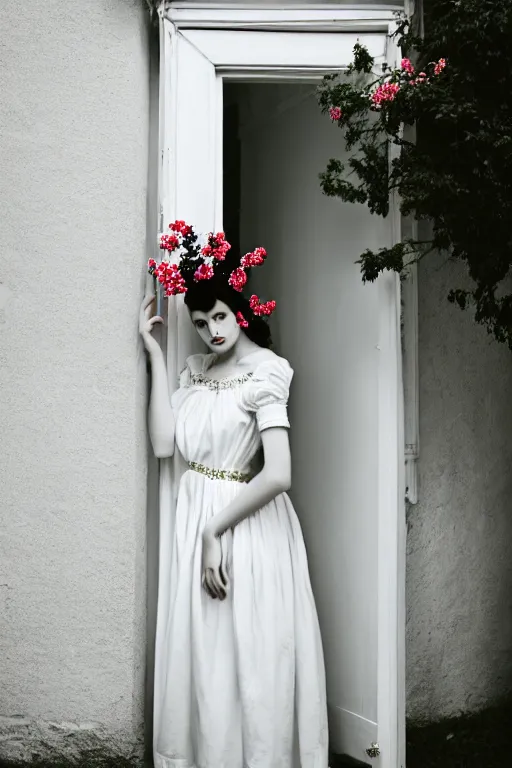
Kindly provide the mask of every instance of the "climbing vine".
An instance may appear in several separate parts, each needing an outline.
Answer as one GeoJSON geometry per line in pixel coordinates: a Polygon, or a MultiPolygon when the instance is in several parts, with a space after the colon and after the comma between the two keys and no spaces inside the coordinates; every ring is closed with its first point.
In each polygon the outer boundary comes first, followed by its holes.
{"type": "Polygon", "coordinates": [[[431,0],[425,14],[425,34],[420,38],[412,32],[409,19],[399,18],[395,35],[404,57],[398,69],[386,65],[375,75],[375,63],[365,46],[355,45],[353,62],[345,73],[326,76],[318,90],[319,107],[340,127],[349,157],[346,163],[332,158],[319,178],[324,194],[349,202],[366,203],[373,214],[388,216],[390,193],[398,192],[402,214],[430,221],[432,236],[427,242],[406,238],[392,247],[364,251],[359,260],[364,281],[374,281],[382,271],[390,269],[402,274],[409,263],[425,258],[434,251],[447,251],[450,258],[465,263],[470,280],[470,288],[453,286],[447,298],[462,309],[473,308],[474,316],[496,339],[512,348],[512,295],[509,283],[512,255],[512,89],[509,82],[512,69],[512,2],[508,0],[431,0]],[[407,137],[406,126],[415,126],[415,141],[407,137]],[[390,162],[390,146],[398,148],[390,162]]]}

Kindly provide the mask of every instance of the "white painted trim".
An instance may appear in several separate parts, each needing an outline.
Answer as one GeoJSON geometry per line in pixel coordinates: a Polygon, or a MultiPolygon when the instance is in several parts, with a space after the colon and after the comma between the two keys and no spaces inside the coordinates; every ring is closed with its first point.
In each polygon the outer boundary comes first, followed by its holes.
{"type": "MultiPolygon", "coordinates": [[[[159,669],[158,662],[163,656],[159,649],[164,641],[169,599],[168,586],[170,579],[170,572],[164,570],[166,561],[161,555],[163,549],[167,542],[173,538],[174,530],[174,514],[172,468],[172,458],[159,461],[159,566],[158,577],[157,622],[155,640],[154,702],[161,698],[160,684],[164,677],[163,670],[159,669]]],[[[160,56],[159,117],[159,156],[158,179],[158,220],[155,235],[161,230],[168,211],[172,187],[170,183],[168,129],[172,112],[170,103],[173,92],[172,84],[173,68],[170,64],[172,57],[171,38],[160,13],[160,56]]],[[[175,372],[175,339],[170,339],[166,332],[170,322],[173,326],[172,314],[175,306],[169,305],[167,309],[169,314],[160,341],[166,358],[169,380],[169,387],[171,391],[171,377],[175,372]]],[[[157,312],[164,316],[163,295],[157,291],[157,312]]],[[[158,732],[158,713],[154,707],[154,715],[153,734],[158,732]]]]}
{"type": "MultiPolygon", "coordinates": [[[[177,32],[198,50],[220,72],[228,71],[267,70],[275,71],[297,69],[306,73],[311,71],[316,75],[321,71],[336,71],[347,67],[353,57],[353,47],[358,38],[355,32],[342,35],[335,32],[288,32],[278,35],[260,31],[247,30],[243,31],[237,30],[186,29],[177,32]],[[300,66],[293,65],[294,53],[299,48],[301,52],[300,66]]],[[[384,60],[383,41],[383,34],[370,32],[365,35],[365,42],[371,55],[375,57],[377,65],[384,60]]]]}
{"type": "Polygon", "coordinates": [[[395,12],[403,11],[403,2],[388,3],[382,6],[365,3],[357,3],[350,5],[342,5],[338,3],[318,5],[305,3],[292,4],[285,6],[279,3],[262,5],[254,2],[240,3],[187,3],[174,2],[166,4],[166,15],[179,29],[192,28],[215,28],[272,30],[277,28],[283,31],[290,29],[306,31],[356,31],[385,31],[393,20],[395,12]]]}
{"type": "MultiPolygon", "coordinates": [[[[304,82],[316,84],[327,74],[333,72],[332,68],[323,68],[309,67],[308,69],[288,67],[251,67],[242,68],[226,66],[218,69],[222,72],[226,81],[247,80],[266,82],[273,80],[283,83],[287,82],[291,83],[295,82],[299,79],[304,82]]],[[[344,67],[339,67],[340,71],[343,71],[344,67]]]]}
{"type": "MultiPolygon", "coordinates": [[[[406,498],[408,503],[415,505],[418,501],[418,462],[420,451],[419,418],[419,320],[418,297],[418,268],[416,262],[408,267],[407,275],[402,284],[402,330],[404,377],[404,418],[405,476],[406,498]]],[[[422,34],[423,17],[421,0],[406,0],[405,10],[409,18],[415,18],[418,34],[422,34]]],[[[414,217],[408,217],[404,222],[408,235],[415,241],[418,237],[418,222],[414,217]]],[[[407,127],[406,137],[413,142],[416,138],[416,127],[407,127]]]]}
{"type": "MultiPolygon", "coordinates": [[[[391,699],[379,701],[379,725],[381,714],[389,716],[387,733],[396,733],[396,754],[390,756],[389,765],[405,768],[406,752],[406,692],[405,669],[406,596],[405,589],[406,559],[406,517],[404,448],[405,440],[404,417],[404,395],[401,318],[401,282],[399,276],[393,273],[395,285],[395,314],[393,334],[396,353],[396,393],[395,414],[397,452],[393,469],[397,484],[393,501],[394,513],[389,520],[391,531],[383,532],[382,546],[387,548],[393,565],[388,572],[397,574],[398,583],[391,586],[392,611],[388,629],[388,649],[393,658],[389,660],[390,678],[387,683],[391,699]]],[[[402,240],[402,218],[398,191],[392,190],[391,201],[392,245],[402,240]]],[[[392,36],[396,29],[396,20],[389,27],[386,57],[391,66],[400,67],[401,51],[392,36]]],[[[387,611],[385,582],[378,584],[384,589],[383,600],[379,599],[379,611],[387,611]]],[[[399,151],[398,147],[390,145],[390,163],[399,151]]],[[[378,671],[386,676],[386,659],[382,659],[378,671]]],[[[381,622],[385,625],[387,620],[384,615],[381,622]]],[[[394,428],[391,423],[388,428],[394,428]]]]}
{"type": "MultiPolygon", "coordinates": [[[[417,264],[411,264],[407,269],[407,277],[403,279],[402,290],[403,359],[404,369],[404,429],[406,488],[406,498],[409,504],[416,504],[418,500],[417,476],[419,453],[419,350],[418,327],[418,271],[417,264]]],[[[416,222],[412,223],[412,237],[416,238],[417,229],[416,222]]]]}
{"type": "Polygon", "coordinates": [[[215,86],[216,92],[216,97],[215,102],[216,106],[215,141],[215,178],[216,182],[215,197],[214,222],[214,227],[215,231],[221,231],[223,228],[223,130],[223,106],[224,102],[223,91],[223,79],[221,75],[217,73],[215,86]]]}

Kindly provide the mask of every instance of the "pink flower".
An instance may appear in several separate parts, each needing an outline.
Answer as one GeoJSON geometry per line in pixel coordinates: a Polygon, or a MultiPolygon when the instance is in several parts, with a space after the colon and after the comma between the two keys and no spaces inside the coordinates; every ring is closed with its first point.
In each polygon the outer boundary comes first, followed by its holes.
{"type": "Polygon", "coordinates": [[[241,292],[243,288],[247,281],[247,276],[244,270],[240,267],[232,272],[227,283],[237,291],[241,292]]]}
{"type": "Polygon", "coordinates": [[[239,326],[243,328],[247,328],[249,325],[248,321],[246,320],[241,312],[237,312],[236,317],[237,322],[239,326]]]}
{"type": "Polygon", "coordinates": [[[382,84],[372,93],[370,98],[376,108],[380,108],[383,102],[391,102],[395,99],[396,95],[400,89],[400,86],[396,83],[387,82],[382,84]]]}
{"type": "Polygon", "coordinates": [[[403,58],[401,62],[401,66],[402,70],[410,74],[414,74],[414,68],[409,58],[403,58]]]}
{"type": "Polygon", "coordinates": [[[438,75],[442,72],[446,65],[446,61],[444,58],[440,58],[438,62],[435,64],[434,71],[434,75],[438,75]]]}
{"type": "Polygon", "coordinates": [[[194,273],[194,281],[207,280],[213,278],[214,272],[213,268],[210,264],[202,263],[194,273]]]}
{"type": "Polygon", "coordinates": [[[342,112],[340,107],[331,107],[329,110],[329,114],[332,121],[336,122],[340,120],[342,117],[342,112]]]}

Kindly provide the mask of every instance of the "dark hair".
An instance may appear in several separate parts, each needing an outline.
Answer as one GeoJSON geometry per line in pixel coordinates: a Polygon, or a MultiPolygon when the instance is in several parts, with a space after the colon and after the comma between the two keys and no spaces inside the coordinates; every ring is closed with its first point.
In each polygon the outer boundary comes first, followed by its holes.
{"type": "Polygon", "coordinates": [[[211,279],[196,282],[189,286],[184,298],[185,304],[190,312],[196,311],[209,312],[218,300],[226,304],[235,315],[240,311],[250,325],[243,329],[248,338],[263,348],[269,348],[271,344],[271,334],[267,322],[260,317],[254,316],[250,308],[248,299],[227,284],[225,276],[220,276],[217,280],[215,276],[211,279]]]}

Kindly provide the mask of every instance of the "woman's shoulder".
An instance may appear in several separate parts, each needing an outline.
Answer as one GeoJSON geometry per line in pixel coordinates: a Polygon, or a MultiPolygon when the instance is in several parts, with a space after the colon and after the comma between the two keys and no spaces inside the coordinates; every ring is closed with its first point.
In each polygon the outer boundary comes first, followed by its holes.
{"type": "Polygon", "coordinates": [[[293,371],[288,360],[266,349],[265,354],[258,355],[258,361],[254,365],[252,375],[242,387],[242,403],[248,411],[259,413],[259,424],[264,423],[269,426],[263,418],[263,415],[269,416],[269,409],[273,410],[271,422],[275,426],[289,426],[285,410],[288,399],[290,386],[293,375],[293,371]],[[279,415],[279,425],[275,420],[279,415]]]}
{"type": "Polygon", "coordinates": [[[281,371],[292,374],[291,365],[287,359],[278,355],[271,350],[266,349],[259,353],[255,360],[253,374],[255,378],[259,378],[267,373],[275,371],[281,371]]]}
{"type": "Polygon", "coordinates": [[[188,371],[191,375],[203,374],[209,366],[212,361],[216,356],[214,353],[197,353],[191,355],[186,358],[185,365],[182,371],[188,371]]]}

